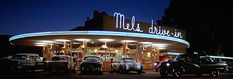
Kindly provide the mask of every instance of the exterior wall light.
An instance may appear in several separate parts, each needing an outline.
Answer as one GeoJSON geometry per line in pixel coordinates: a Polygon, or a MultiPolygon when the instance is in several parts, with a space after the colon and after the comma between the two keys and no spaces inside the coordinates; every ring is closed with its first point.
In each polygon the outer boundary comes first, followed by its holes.
{"type": "Polygon", "coordinates": [[[112,39],[98,39],[99,41],[106,42],[115,41],[112,39]]]}
{"type": "Polygon", "coordinates": [[[63,39],[55,39],[55,41],[62,42],[70,41],[71,40],[63,39]]]}
{"type": "Polygon", "coordinates": [[[90,39],[86,39],[82,38],[84,39],[75,39],[73,40],[82,41],[90,41],[90,39]]]}
{"type": "Polygon", "coordinates": [[[149,51],[147,54],[148,59],[149,58],[151,57],[151,53],[149,51]]]}
{"type": "Polygon", "coordinates": [[[115,50],[115,53],[118,53],[118,50],[115,50]]]}
{"type": "Polygon", "coordinates": [[[120,42],[137,42],[134,40],[123,40],[120,42]]]}
{"type": "Polygon", "coordinates": [[[152,44],[152,42],[140,42],[138,43],[147,44],[152,44]]]}

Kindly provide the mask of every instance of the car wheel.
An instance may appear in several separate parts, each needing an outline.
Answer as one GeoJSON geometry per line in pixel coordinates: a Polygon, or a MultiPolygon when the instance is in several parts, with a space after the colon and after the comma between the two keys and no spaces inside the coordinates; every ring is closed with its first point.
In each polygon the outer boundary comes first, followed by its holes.
{"type": "Polygon", "coordinates": [[[99,74],[103,74],[103,71],[99,71],[99,74]]]}
{"type": "Polygon", "coordinates": [[[198,77],[202,76],[202,73],[197,73],[196,76],[200,76],[198,77]]]}
{"type": "Polygon", "coordinates": [[[85,74],[85,70],[84,67],[80,67],[80,72],[81,74],[85,74]]]}
{"type": "Polygon", "coordinates": [[[70,73],[71,71],[71,69],[69,68],[67,68],[63,71],[66,73],[70,73]]]}
{"type": "Polygon", "coordinates": [[[215,70],[216,71],[211,71],[210,74],[211,77],[217,77],[219,75],[219,71],[215,70]]]}
{"type": "Polygon", "coordinates": [[[35,68],[31,68],[30,71],[30,72],[35,73],[36,71],[36,69],[35,68]]]}
{"type": "Polygon", "coordinates": [[[179,78],[177,77],[181,77],[181,72],[178,70],[176,70],[173,72],[173,76],[179,78]]]}
{"type": "Polygon", "coordinates": [[[168,73],[167,71],[160,71],[161,78],[162,77],[167,77],[168,73]]]}
{"type": "Polygon", "coordinates": [[[75,73],[76,73],[75,67],[72,67],[70,70],[70,72],[75,73]]]}
{"type": "Polygon", "coordinates": [[[123,71],[123,66],[120,65],[119,67],[119,71],[122,73],[124,70],[123,71]]]}
{"type": "Polygon", "coordinates": [[[56,70],[53,66],[52,68],[49,68],[49,72],[52,73],[56,72],[56,70]]]}
{"type": "Polygon", "coordinates": [[[138,70],[137,73],[140,74],[142,73],[142,70],[138,70]]]}
{"type": "Polygon", "coordinates": [[[110,73],[114,73],[115,70],[112,65],[111,68],[110,73]]]}

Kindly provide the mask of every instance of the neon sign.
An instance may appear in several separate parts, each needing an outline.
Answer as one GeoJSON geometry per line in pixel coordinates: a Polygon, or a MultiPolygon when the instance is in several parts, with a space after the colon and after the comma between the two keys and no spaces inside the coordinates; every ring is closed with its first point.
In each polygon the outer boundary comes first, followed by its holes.
{"type": "MultiPolygon", "coordinates": [[[[131,23],[126,23],[125,25],[125,16],[123,14],[116,12],[115,12],[113,16],[115,17],[116,21],[116,29],[121,29],[129,31],[140,32],[144,32],[143,29],[140,28],[140,24],[135,22],[135,16],[132,16],[131,21],[131,23]]],[[[154,25],[153,21],[152,19],[150,27],[148,29],[148,33],[151,34],[159,35],[164,36],[174,37],[179,38],[183,38],[182,33],[178,31],[176,30],[178,29],[176,29],[172,31],[167,29],[164,29],[160,26],[158,26],[154,25]]]]}
{"type": "Polygon", "coordinates": [[[178,32],[176,28],[174,31],[174,32],[169,31],[171,30],[161,29],[161,26],[154,26],[153,21],[152,19],[151,24],[151,25],[149,29],[149,33],[152,34],[160,35],[165,36],[170,36],[179,38],[183,38],[183,35],[182,37],[181,32],[178,32]]]}
{"type": "Polygon", "coordinates": [[[132,31],[130,30],[137,32],[142,32],[144,31],[140,29],[140,25],[138,22],[136,25],[135,21],[135,17],[133,16],[131,20],[131,26],[130,23],[126,23],[126,26],[125,23],[125,18],[123,14],[115,12],[114,15],[115,18],[116,16],[116,28],[120,28],[118,29],[124,28],[122,29],[127,30],[132,31]]]}

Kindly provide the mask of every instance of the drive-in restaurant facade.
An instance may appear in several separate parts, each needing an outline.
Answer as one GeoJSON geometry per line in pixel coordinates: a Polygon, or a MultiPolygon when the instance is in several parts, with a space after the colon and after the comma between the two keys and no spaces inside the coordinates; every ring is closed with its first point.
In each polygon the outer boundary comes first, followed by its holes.
{"type": "Polygon", "coordinates": [[[70,31],[54,31],[44,32],[28,33],[12,36],[9,40],[13,45],[22,46],[39,46],[43,47],[43,57],[48,60],[55,54],[74,54],[78,57],[81,58],[86,55],[96,55],[100,56],[103,60],[105,67],[105,71],[109,71],[109,64],[112,59],[123,57],[132,57],[144,64],[145,69],[153,69],[153,63],[157,61],[164,61],[169,59],[173,55],[181,54],[186,52],[186,48],[190,47],[189,46],[189,42],[185,41],[186,34],[184,30],[169,27],[161,26],[156,25],[154,21],[152,20],[148,23],[137,21],[135,16],[127,20],[122,13],[115,12],[112,17],[108,15],[104,12],[95,11],[92,19],[88,18],[83,27],[79,27],[74,30],[70,31]]]}

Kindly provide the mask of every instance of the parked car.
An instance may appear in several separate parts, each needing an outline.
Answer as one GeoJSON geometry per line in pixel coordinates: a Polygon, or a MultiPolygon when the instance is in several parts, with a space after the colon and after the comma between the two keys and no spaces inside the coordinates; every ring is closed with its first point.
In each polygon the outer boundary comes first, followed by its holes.
{"type": "Polygon", "coordinates": [[[32,53],[20,53],[13,55],[11,59],[10,59],[12,63],[11,66],[11,70],[14,71],[20,71],[33,72],[37,69],[42,69],[44,64],[43,60],[38,54],[32,53]]]}
{"type": "Polygon", "coordinates": [[[233,62],[228,62],[228,71],[227,72],[233,73],[233,62]]]}
{"type": "Polygon", "coordinates": [[[143,65],[135,60],[136,59],[130,58],[124,58],[114,61],[113,62],[111,65],[111,71],[109,72],[116,72],[114,71],[122,72],[137,71],[138,74],[139,72],[139,74],[143,72],[143,65]]]}
{"type": "Polygon", "coordinates": [[[161,64],[161,62],[154,62],[154,66],[153,64],[154,70],[156,72],[158,72],[158,70],[161,64]]]}
{"type": "Polygon", "coordinates": [[[14,64],[11,62],[11,58],[13,57],[4,57],[0,58],[0,67],[1,65],[0,70],[1,70],[0,73],[3,72],[1,73],[10,72],[12,71],[11,68],[11,66],[14,64]]]}
{"type": "Polygon", "coordinates": [[[167,61],[168,62],[162,62],[159,68],[160,75],[163,77],[165,77],[169,74],[174,74],[172,75],[176,77],[180,77],[184,74],[196,74],[198,76],[202,76],[202,74],[210,74],[210,76],[215,77],[217,77],[218,76],[220,72],[224,72],[227,71],[227,66],[226,62],[219,62],[221,61],[216,62],[212,60],[212,59],[207,56],[203,55],[195,55],[197,54],[192,55],[188,55],[184,54],[186,55],[180,55],[175,58],[175,59],[167,61]]]}
{"type": "Polygon", "coordinates": [[[103,74],[103,65],[101,61],[101,58],[97,56],[85,56],[83,59],[83,60],[80,65],[80,72],[83,74],[90,73],[94,73],[103,74]]]}
{"type": "Polygon", "coordinates": [[[66,72],[75,71],[75,68],[76,66],[74,62],[75,61],[73,57],[68,55],[55,55],[51,57],[53,58],[52,59],[48,61],[46,61],[46,68],[48,69],[45,69],[51,73],[56,72],[66,72]]]}

